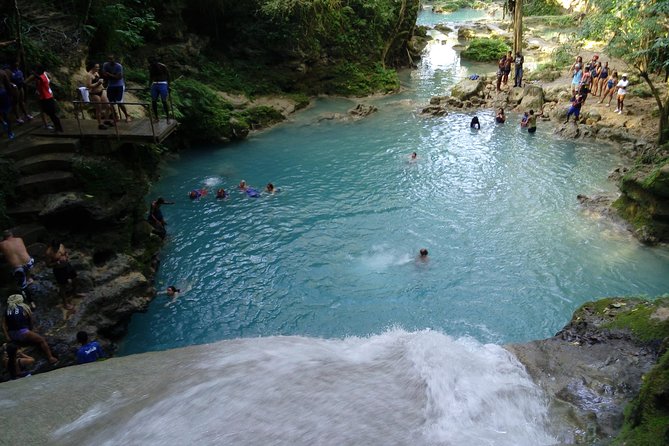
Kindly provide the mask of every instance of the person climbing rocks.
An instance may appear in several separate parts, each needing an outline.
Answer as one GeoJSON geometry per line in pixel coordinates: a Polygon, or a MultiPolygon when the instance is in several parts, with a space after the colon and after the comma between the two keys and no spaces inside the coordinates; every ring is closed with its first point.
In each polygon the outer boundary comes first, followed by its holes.
{"type": "Polygon", "coordinates": [[[58,360],[52,353],[45,339],[41,336],[33,331],[34,322],[32,312],[29,306],[24,303],[23,296],[19,294],[15,294],[8,297],[7,302],[7,308],[2,323],[2,328],[6,339],[16,342],[37,344],[47,357],[49,363],[56,364],[58,360]]]}

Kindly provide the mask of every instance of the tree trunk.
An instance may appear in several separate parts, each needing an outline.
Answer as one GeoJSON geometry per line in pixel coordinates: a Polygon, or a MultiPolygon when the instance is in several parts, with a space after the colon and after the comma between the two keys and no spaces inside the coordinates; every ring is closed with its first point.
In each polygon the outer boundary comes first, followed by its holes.
{"type": "Polygon", "coordinates": [[[639,70],[640,77],[644,79],[648,85],[656,101],[660,113],[659,120],[659,129],[658,144],[660,145],[669,142],[669,92],[665,96],[664,101],[662,100],[661,93],[652,82],[649,75],[646,71],[639,70]]]}
{"type": "Polygon", "coordinates": [[[389,52],[398,36],[400,30],[405,19],[406,10],[407,4],[407,0],[402,0],[401,6],[398,15],[399,16],[394,31],[387,41],[382,51],[381,59],[382,65],[385,70],[386,67],[386,60],[389,52]]]}
{"type": "Polygon", "coordinates": [[[18,0],[14,0],[14,5],[16,17],[16,41],[18,48],[18,59],[20,68],[26,73],[26,66],[25,53],[22,38],[22,22],[20,10],[18,4],[18,0]]]}
{"type": "Polygon", "coordinates": [[[513,52],[514,56],[517,53],[522,51],[522,14],[523,0],[516,0],[515,4],[514,15],[514,29],[513,52]]]}

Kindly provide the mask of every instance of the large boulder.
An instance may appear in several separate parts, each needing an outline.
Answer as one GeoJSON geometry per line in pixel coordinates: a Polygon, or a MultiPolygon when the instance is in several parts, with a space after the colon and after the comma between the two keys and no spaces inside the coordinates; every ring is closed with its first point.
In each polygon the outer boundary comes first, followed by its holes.
{"type": "Polygon", "coordinates": [[[462,101],[472,98],[474,96],[478,96],[482,91],[484,87],[484,80],[481,78],[474,80],[466,78],[457,83],[451,91],[451,96],[452,96],[462,101]]]}
{"type": "Polygon", "coordinates": [[[521,110],[541,110],[543,106],[544,102],[544,93],[542,87],[535,85],[530,84],[525,86],[522,99],[520,106],[521,110]]]}

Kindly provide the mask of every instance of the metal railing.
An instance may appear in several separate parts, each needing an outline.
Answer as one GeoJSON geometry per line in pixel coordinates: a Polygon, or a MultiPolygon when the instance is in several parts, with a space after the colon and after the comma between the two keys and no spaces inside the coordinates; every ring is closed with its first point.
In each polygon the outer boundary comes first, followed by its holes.
{"type": "MultiPolygon", "coordinates": [[[[99,102],[79,100],[73,100],[72,102],[79,132],[81,138],[84,136],[81,125],[80,112],[83,120],[85,108],[91,106],[96,107],[110,107],[114,125],[113,125],[117,139],[120,140],[120,134],[118,128],[118,121],[117,117],[121,116],[121,106],[142,106],[147,110],[150,124],[151,132],[154,141],[158,142],[156,131],[154,124],[154,118],[152,110],[152,103],[142,102],[109,102],[105,103],[99,102]]],[[[170,113],[168,114],[167,119],[174,119],[174,114],[171,93],[168,97],[169,109],[170,113]]],[[[131,87],[124,90],[126,91],[144,91],[148,88],[131,87]]],[[[79,92],[75,95],[80,96],[79,92]]],[[[94,111],[97,115],[98,110],[94,111]]]]}

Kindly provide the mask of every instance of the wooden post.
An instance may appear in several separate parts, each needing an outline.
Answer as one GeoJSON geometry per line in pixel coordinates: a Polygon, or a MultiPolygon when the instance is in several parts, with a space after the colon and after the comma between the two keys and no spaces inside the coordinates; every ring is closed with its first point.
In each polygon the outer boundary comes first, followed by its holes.
{"type": "Polygon", "coordinates": [[[515,2],[514,17],[513,21],[514,25],[513,53],[514,55],[518,52],[522,52],[522,14],[523,0],[516,0],[515,2]]]}

